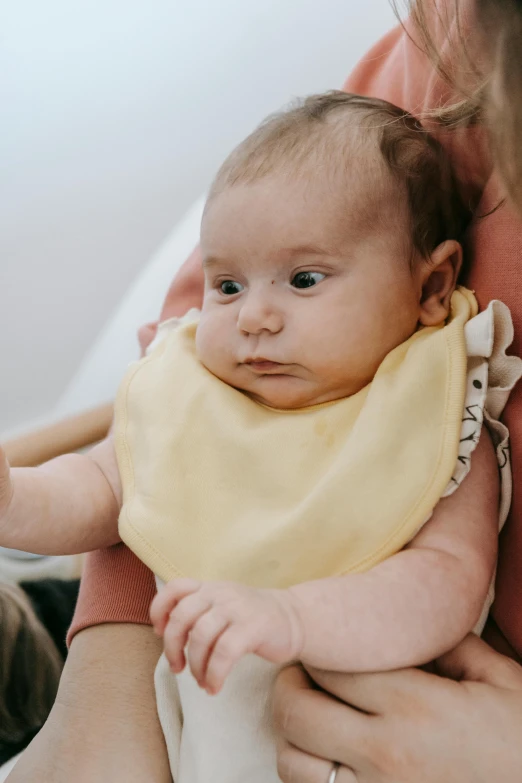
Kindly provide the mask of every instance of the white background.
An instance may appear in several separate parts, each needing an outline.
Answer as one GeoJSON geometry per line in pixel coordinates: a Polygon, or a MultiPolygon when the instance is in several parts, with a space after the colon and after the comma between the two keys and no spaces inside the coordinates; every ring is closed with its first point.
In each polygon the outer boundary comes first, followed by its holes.
{"type": "Polygon", "coordinates": [[[0,434],[42,415],[52,407],[128,286],[152,253],[199,194],[204,191],[223,157],[260,119],[295,96],[340,86],[360,55],[395,22],[387,0],[145,0],[0,0],[0,104],[2,108],[0,151],[0,434]]]}

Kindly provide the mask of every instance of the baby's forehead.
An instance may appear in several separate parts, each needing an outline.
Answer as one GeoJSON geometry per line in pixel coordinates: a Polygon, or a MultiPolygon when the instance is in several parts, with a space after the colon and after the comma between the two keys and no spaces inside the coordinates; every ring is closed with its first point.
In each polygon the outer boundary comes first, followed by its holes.
{"type": "MultiPolygon", "coordinates": [[[[379,129],[359,112],[343,110],[329,116],[326,121],[302,128],[297,127],[267,129],[261,128],[235,150],[220,170],[211,188],[209,202],[214,202],[219,195],[239,186],[245,191],[251,188],[259,193],[265,190],[277,204],[304,196],[313,207],[313,222],[325,222],[330,232],[333,225],[354,231],[364,231],[387,224],[388,230],[393,230],[399,215],[403,218],[408,211],[403,182],[393,175],[381,149],[379,129]]],[[[245,206],[239,202],[236,206],[237,214],[244,211],[245,206]]]]}
{"type": "Polygon", "coordinates": [[[396,237],[403,241],[407,231],[407,209],[400,187],[395,187],[392,178],[383,176],[376,166],[374,173],[367,166],[365,177],[359,164],[351,170],[331,170],[324,168],[306,172],[274,172],[253,182],[231,185],[212,196],[207,204],[202,224],[201,239],[204,256],[215,258],[262,258],[268,255],[284,264],[291,262],[293,254],[342,256],[349,247],[379,236],[391,241],[396,237]]]}
{"type": "MultiPolygon", "coordinates": [[[[221,167],[211,188],[210,203],[215,202],[216,196],[240,185],[271,185],[274,177],[294,181],[308,197],[318,191],[325,193],[323,203],[314,202],[315,213],[307,220],[324,221],[335,203],[341,205],[341,222],[351,232],[378,230],[392,236],[404,231],[411,250],[426,258],[444,239],[460,237],[470,218],[470,210],[461,199],[449,159],[440,143],[426,131],[415,117],[402,109],[379,99],[334,91],[307,98],[287,110],[268,118],[234,150],[221,167]]],[[[273,203],[280,208],[286,193],[274,192],[273,203]]],[[[242,212],[243,204],[236,207],[236,216],[242,212]]]]}

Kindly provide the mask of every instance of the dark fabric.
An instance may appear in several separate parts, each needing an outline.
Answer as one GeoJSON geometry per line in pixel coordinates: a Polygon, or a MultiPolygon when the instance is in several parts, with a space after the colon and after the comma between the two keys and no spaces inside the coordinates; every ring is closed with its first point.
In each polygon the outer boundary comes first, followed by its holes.
{"type": "MultiPolygon", "coordinates": [[[[18,585],[26,594],[38,618],[50,635],[64,661],[67,654],[66,641],[67,631],[72,619],[79,591],[79,580],[44,579],[44,580],[23,582],[18,585]]],[[[42,726],[28,725],[25,717],[31,713],[30,707],[31,703],[33,682],[27,673],[27,660],[23,664],[14,656],[6,690],[1,696],[9,714],[15,716],[19,727],[26,725],[26,731],[17,731],[15,736],[6,736],[5,727],[0,744],[0,766],[26,748],[42,726]]],[[[35,671],[42,665],[39,655],[36,640],[26,637],[33,632],[30,626],[22,626],[20,630],[19,643],[31,658],[30,663],[31,669],[35,671]]],[[[54,689],[49,694],[48,704],[52,704],[55,695],[54,689]]],[[[42,716],[41,725],[47,716],[42,716]]]]}
{"type": "Polygon", "coordinates": [[[72,619],[77,601],[80,583],[78,579],[72,580],[45,579],[41,580],[21,582],[20,586],[28,596],[36,614],[51,636],[64,660],[67,654],[66,641],[66,635],[72,619]]]}

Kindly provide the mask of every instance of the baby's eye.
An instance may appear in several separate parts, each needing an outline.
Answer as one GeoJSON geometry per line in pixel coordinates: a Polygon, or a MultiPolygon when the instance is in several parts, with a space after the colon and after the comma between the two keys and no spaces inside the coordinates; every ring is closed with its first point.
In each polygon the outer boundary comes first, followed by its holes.
{"type": "Polygon", "coordinates": [[[223,280],[219,285],[220,290],[224,295],[231,296],[241,292],[245,289],[239,282],[232,280],[223,280]]]}
{"type": "Polygon", "coordinates": [[[318,272],[298,272],[291,281],[291,285],[298,289],[302,289],[311,287],[322,281],[326,276],[325,274],[318,272]]]}

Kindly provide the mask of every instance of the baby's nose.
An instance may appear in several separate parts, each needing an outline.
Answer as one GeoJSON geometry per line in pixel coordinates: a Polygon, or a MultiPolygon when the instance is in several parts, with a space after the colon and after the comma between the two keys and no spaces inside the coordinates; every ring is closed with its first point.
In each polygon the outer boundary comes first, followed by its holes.
{"type": "Polygon", "coordinates": [[[280,308],[277,307],[273,298],[268,296],[250,295],[245,298],[240,310],[238,318],[238,327],[243,333],[256,335],[264,331],[272,333],[278,333],[283,327],[283,315],[280,308]]]}

